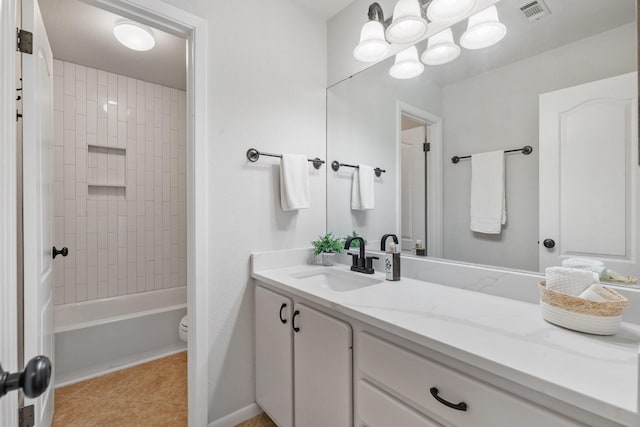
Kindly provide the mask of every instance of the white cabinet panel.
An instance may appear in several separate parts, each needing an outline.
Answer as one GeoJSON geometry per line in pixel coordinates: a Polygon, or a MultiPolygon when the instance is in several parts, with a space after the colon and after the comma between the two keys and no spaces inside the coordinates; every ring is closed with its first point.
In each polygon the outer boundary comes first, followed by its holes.
{"type": "Polygon", "coordinates": [[[357,393],[358,406],[358,413],[360,421],[359,427],[389,427],[393,426],[412,427],[440,427],[442,426],[428,419],[414,410],[368,383],[364,381],[359,381],[357,393]]]}
{"type": "Polygon", "coordinates": [[[409,401],[413,402],[435,418],[444,420],[457,427],[513,427],[516,419],[518,427],[538,427],[543,426],[566,427],[576,427],[580,425],[563,417],[471,378],[366,333],[360,333],[358,343],[358,365],[361,372],[409,401]],[[466,403],[466,410],[453,409],[438,401],[429,390],[433,387],[438,389],[438,397],[452,404],[466,403]]]}
{"type": "Polygon", "coordinates": [[[293,427],[293,348],[291,322],[292,300],[262,287],[256,287],[255,293],[256,333],[256,401],[279,427],[293,427]]]}
{"type": "Polygon", "coordinates": [[[295,353],[294,365],[295,391],[295,425],[301,427],[347,427],[352,425],[352,335],[351,328],[348,324],[299,303],[295,309],[300,313],[294,315],[295,326],[300,329],[295,333],[294,343],[295,353]]]}

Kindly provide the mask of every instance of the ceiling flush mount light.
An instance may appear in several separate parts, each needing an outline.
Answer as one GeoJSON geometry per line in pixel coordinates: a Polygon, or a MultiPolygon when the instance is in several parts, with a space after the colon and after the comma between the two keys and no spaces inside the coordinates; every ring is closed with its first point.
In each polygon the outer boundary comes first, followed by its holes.
{"type": "Polygon", "coordinates": [[[386,30],[385,36],[390,43],[405,44],[411,44],[420,40],[427,33],[427,23],[421,14],[421,8],[418,0],[399,0],[396,4],[394,8],[393,18],[391,23],[386,30]]]}
{"type": "Polygon", "coordinates": [[[468,26],[466,32],[461,36],[460,43],[465,49],[482,49],[494,45],[505,37],[507,29],[499,20],[496,6],[492,6],[470,17],[468,21],[468,26]]]}
{"type": "Polygon", "coordinates": [[[375,62],[384,58],[389,53],[389,45],[385,39],[384,34],[384,29],[383,24],[375,20],[371,20],[364,24],[361,31],[360,42],[354,51],[354,57],[361,62],[375,62]]]}
{"type": "Polygon", "coordinates": [[[448,28],[436,34],[428,39],[428,44],[427,48],[421,57],[422,62],[428,65],[441,65],[455,60],[460,54],[461,48],[454,43],[452,30],[448,28]]]}
{"type": "Polygon", "coordinates": [[[418,52],[416,46],[412,46],[396,54],[395,62],[389,71],[390,76],[396,79],[410,79],[419,76],[424,70],[424,66],[418,59],[418,52]]]}
{"type": "Polygon", "coordinates": [[[128,22],[124,23],[121,23],[115,26],[113,30],[114,35],[119,42],[130,49],[138,51],[147,51],[153,48],[155,44],[155,39],[149,30],[137,24],[128,22]]]}
{"type": "Polygon", "coordinates": [[[433,0],[429,5],[427,9],[427,16],[430,21],[441,23],[453,23],[463,18],[473,10],[477,3],[477,0],[433,0]]]}

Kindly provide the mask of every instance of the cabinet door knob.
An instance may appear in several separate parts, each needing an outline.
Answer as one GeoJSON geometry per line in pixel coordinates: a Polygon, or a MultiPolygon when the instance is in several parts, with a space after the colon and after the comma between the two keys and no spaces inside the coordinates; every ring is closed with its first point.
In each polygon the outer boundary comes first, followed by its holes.
{"type": "Polygon", "coordinates": [[[55,259],[57,255],[61,255],[64,257],[68,256],[68,249],[67,247],[63,247],[63,248],[59,250],[54,246],[52,249],[52,255],[53,259],[55,259]]]}
{"type": "Polygon", "coordinates": [[[543,243],[544,247],[550,249],[554,248],[555,246],[555,241],[552,239],[548,238],[543,241],[543,243]]]}
{"type": "Polygon", "coordinates": [[[295,326],[295,321],[296,317],[301,313],[297,310],[295,310],[292,317],[292,327],[293,329],[296,333],[300,331],[300,328],[295,326]]]}
{"type": "Polygon", "coordinates": [[[467,405],[465,402],[461,402],[456,404],[450,402],[442,398],[438,395],[439,391],[436,387],[431,387],[430,390],[431,395],[440,403],[450,408],[461,411],[467,411],[467,405]]]}
{"type": "Polygon", "coordinates": [[[287,323],[287,319],[283,318],[283,308],[284,310],[287,306],[287,304],[285,303],[283,303],[280,308],[279,313],[279,317],[282,324],[286,324],[287,323]]]}

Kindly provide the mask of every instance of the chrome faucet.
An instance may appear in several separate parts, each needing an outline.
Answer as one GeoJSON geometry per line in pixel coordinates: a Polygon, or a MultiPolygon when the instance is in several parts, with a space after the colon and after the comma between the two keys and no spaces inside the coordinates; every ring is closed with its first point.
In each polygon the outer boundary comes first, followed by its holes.
{"type": "Polygon", "coordinates": [[[379,257],[371,256],[366,258],[365,251],[365,240],[361,237],[348,237],[345,243],[344,249],[349,250],[351,246],[352,241],[356,240],[360,242],[359,249],[359,254],[348,253],[353,257],[352,262],[351,270],[357,272],[368,274],[372,274],[375,272],[372,264],[374,259],[379,259],[379,257]]]}

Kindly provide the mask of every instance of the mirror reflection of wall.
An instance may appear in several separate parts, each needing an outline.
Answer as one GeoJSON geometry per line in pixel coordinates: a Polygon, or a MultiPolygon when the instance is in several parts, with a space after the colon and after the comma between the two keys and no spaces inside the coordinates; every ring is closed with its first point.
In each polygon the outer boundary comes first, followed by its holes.
{"type": "MultiPolygon", "coordinates": [[[[507,26],[507,36],[493,47],[477,50],[464,49],[455,61],[439,66],[426,66],[423,74],[411,80],[396,80],[389,76],[393,57],[327,89],[328,130],[327,159],[386,167],[388,173],[375,183],[376,208],[363,214],[349,210],[349,176],[328,170],[328,230],[346,234],[354,229],[371,241],[385,233],[394,232],[402,234],[404,251],[418,239],[414,218],[422,218],[416,206],[423,206],[425,229],[423,241],[430,245],[432,218],[439,222],[434,244],[440,247],[428,255],[468,262],[535,271],[569,256],[588,256],[603,259],[627,274],[639,274],[634,260],[638,250],[637,188],[638,184],[637,121],[637,91],[635,75],[608,80],[637,70],[637,39],[635,0],[544,0],[549,12],[530,21],[519,8],[528,2],[502,1],[496,4],[501,22],[507,26]],[[528,145],[534,148],[532,154],[510,153],[504,156],[504,195],[507,221],[496,234],[477,233],[470,229],[472,159],[462,159],[455,165],[450,158],[498,150],[510,150],[528,145]],[[425,169],[420,169],[417,152],[411,163],[402,117],[405,104],[440,119],[441,147],[426,153],[425,169]],[[547,238],[554,241],[554,248],[545,248],[542,243],[547,238]],[[432,178],[430,164],[440,171],[432,178]],[[415,183],[424,183],[425,191],[421,193],[415,183]],[[437,202],[429,204],[431,188],[437,202]],[[547,131],[560,138],[543,137],[547,131]]],[[[466,20],[451,27],[457,44],[466,27],[466,20]]],[[[418,52],[424,52],[427,42],[418,43],[418,52]]]]}

